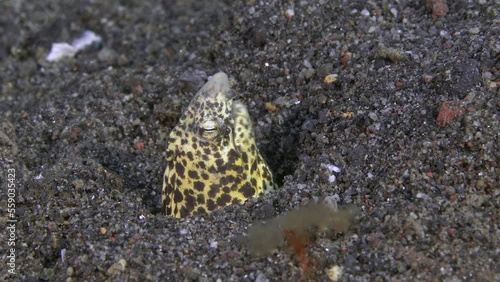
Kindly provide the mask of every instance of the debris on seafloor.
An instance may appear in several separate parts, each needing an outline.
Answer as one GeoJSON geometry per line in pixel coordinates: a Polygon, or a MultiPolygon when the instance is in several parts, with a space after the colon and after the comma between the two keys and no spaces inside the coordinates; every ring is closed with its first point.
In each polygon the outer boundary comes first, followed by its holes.
{"type": "Polygon", "coordinates": [[[293,250],[302,271],[307,274],[312,268],[312,264],[307,254],[307,247],[312,241],[315,232],[323,231],[346,232],[355,222],[355,218],[358,212],[357,208],[353,206],[349,206],[336,210],[326,203],[313,203],[289,212],[284,215],[273,218],[265,222],[254,225],[249,228],[248,235],[242,238],[243,243],[247,246],[251,253],[257,256],[263,256],[271,254],[278,248],[286,244],[293,250]]]}
{"type": "Polygon", "coordinates": [[[432,15],[434,19],[437,19],[444,16],[448,13],[449,9],[446,0],[425,0],[425,5],[426,7],[431,9],[432,11],[432,15]]]}
{"type": "Polygon", "coordinates": [[[376,58],[380,58],[386,60],[388,60],[393,63],[396,63],[407,60],[410,57],[407,53],[402,50],[401,50],[394,48],[390,48],[382,47],[377,50],[374,54],[376,58]]]}
{"type": "Polygon", "coordinates": [[[331,282],[332,281],[339,281],[341,277],[343,272],[343,268],[337,265],[334,265],[329,268],[325,270],[331,282]]]}
{"type": "Polygon", "coordinates": [[[336,74],[329,74],[325,76],[323,81],[325,82],[323,83],[330,84],[336,82],[338,78],[338,75],[336,74]]]}
{"type": "Polygon", "coordinates": [[[440,109],[438,116],[436,120],[438,125],[441,127],[445,127],[446,125],[465,113],[465,110],[463,105],[458,101],[444,101],[440,109]]]}
{"type": "Polygon", "coordinates": [[[87,30],[82,35],[82,36],[74,40],[71,44],[64,42],[53,43],[51,49],[50,53],[47,55],[46,60],[50,62],[55,62],[67,57],[73,57],[80,51],[95,43],[99,43],[103,40],[100,36],[91,31],[87,30]]]}

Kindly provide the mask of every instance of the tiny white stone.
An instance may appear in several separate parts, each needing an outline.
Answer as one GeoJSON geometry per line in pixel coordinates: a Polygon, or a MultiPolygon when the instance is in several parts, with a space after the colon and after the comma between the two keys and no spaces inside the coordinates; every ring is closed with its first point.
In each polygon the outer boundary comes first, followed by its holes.
{"type": "Polygon", "coordinates": [[[330,165],[328,168],[329,170],[337,173],[341,172],[341,169],[338,167],[334,165],[330,165]]]}
{"type": "Polygon", "coordinates": [[[332,183],[336,181],[336,176],[332,174],[332,176],[331,174],[328,178],[329,183],[332,183]]]}
{"type": "Polygon", "coordinates": [[[60,252],[61,258],[61,260],[64,264],[65,260],[66,250],[65,247],[63,250],[62,248],[60,252]]]}
{"type": "Polygon", "coordinates": [[[398,15],[398,10],[395,8],[391,8],[390,11],[393,15],[395,17],[399,16],[398,15]]]}
{"type": "Polygon", "coordinates": [[[368,33],[374,33],[377,29],[377,27],[373,26],[371,26],[368,31],[368,33]]]}
{"type": "Polygon", "coordinates": [[[416,198],[422,199],[427,198],[429,197],[424,193],[420,192],[418,194],[417,192],[416,198]]]}
{"type": "Polygon", "coordinates": [[[307,59],[303,61],[303,65],[308,68],[312,68],[312,65],[309,60],[308,61],[307,59]]]}
{"type": "Polygon", "coordinates": [[[39,175],[35,176],[35,179],[38,180],[43,179],[44,178],[41,172],[39,175]]]}

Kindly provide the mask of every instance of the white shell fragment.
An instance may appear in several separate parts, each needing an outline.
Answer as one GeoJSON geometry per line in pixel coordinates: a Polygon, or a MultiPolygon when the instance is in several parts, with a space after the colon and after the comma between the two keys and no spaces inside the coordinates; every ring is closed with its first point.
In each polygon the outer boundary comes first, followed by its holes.
{"type": "Polygon", "coordinates": [[[76,48],[75,49],[72,45],[62,42],[64,43],[53,43],[52,46],[51,50],[49,54],[46,58],[46,60],[50,62],[54,62],[59,60],[65,57],[72,57],[78,52],[76,48]]]}
{"type": "Polygon", "coordinates": [[[68,57],[74,57],[79,51],[84,49],[96,42],[102,41],[102,38],[98,35],[91,31],[85,31],[82,36],[76,39],[70,44],[63,42],[53,43],[51,49],[50,53],[47,55],[46,60],[50,62],[54,62],[58,61],[63,58],[68,57]]]}
{"type": "Polygon", "coordinates": [[[73,39],[72,46],[75,48],[79,51],[82,50],[96,42],[98,42],[102,41],[102,38],[98,35],[91,31],[87,30],[82,35],[82,36],[74,40],[73,39]]]}
{"type": "Polygon", "coordinates": [[[322,162],[321,167],[328,169],[328,170],[330,173],[330,175],[328,177],[328,181],[329,183],[333,183],[336,181],[336,177],[334,173],[340,173],[341,171],[342,170],[338,167],[334,165],[323,163],[322,162]]]}

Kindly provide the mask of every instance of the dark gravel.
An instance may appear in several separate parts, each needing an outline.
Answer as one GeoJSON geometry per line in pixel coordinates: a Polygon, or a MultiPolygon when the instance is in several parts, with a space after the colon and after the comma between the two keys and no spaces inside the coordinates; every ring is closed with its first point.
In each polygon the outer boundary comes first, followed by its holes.
{"type": "Polygon", "coordinates": [[[500,281],[499,209],[500,61],[500,4],[496,1],[449,1],[449,12],[438,19],[422,0],[332,1],[138,1],[35,1],[1,0],[0,5],[0,171],[2,226],[8,226],[8,184],[15,183],[15,275],[8,274],[10,228],[1,232],[2,280],[49,281],[161,281],[330,281],[326,271],[336,265],[343,269],[341,281],[500,281]],[[283,188],[240,206],[232,206],[202,217],[177,220],[160,214],[161,181],[165,163],[166,137],[177,121],[184,107],[207,77],[221,70],[229,74],[240,99],[248,105],[260,147],[283,188]],[[312,263],[308,273],[303,273],[298,257],[291,248],[283,247],[270,255],[256,258],[238,239],[253,224],[326,198],[342,206],[351,205],[361,210],[357,225],[345,233],[319,232],[305,250],[312,263]],[[53,42],[71,42],[87,29],[103,37],[102,42],[56,64],[45,61],[53,42]],[[452,101],[459,109],[446,123],[436,123],[443,102],[452,101]],[[330,74],[337,75],[337,81],[329,84],[323,81],[330,74]],[[15,169],[15,180],[9,182],[9,169],[15,169]],[[332,172],[332,165],[342,168],[340,173],[332,172]]]}

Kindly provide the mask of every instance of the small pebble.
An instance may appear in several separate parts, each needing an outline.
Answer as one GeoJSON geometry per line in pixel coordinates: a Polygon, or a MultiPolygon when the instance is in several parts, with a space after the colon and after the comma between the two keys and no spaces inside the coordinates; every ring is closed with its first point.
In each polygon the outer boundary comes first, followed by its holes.
{"type": "Polygon", "coordinates": [[[480,29],[476,27],[469,29],[469,34],[476,35],[474,34],[478,34],[480,33],[480,29]]]}
{"type": "Polygon", "coordinates": [[[468,102],[472,102],[474,99],[476,95],[474,92],[469,92],[464,99],[464,100],[468,102]]]}
{"type": "Polygon", "coordinates": [[[276,105],[272,103],[268,102],[266,102],[265,105],[265,109],[269,111],[274,112],[278,109],[276,105]]]}
{"type": "Polygon", "coordinates": [[[397,17],[398,15],[398,10],[395,8],[391,8],[390,11],[394,17],[397,17]]]}
{"type": "Polygon", "coordinates": [[[430,75],[428,75],[424,74],[423,76],[422,74],[422,78],[424,82],[425,83],[430,83],[432,81],[433,77],[430,75]]]}
{"type": "Polygon", "coordinates": [[[454,194],[455,196],[456,192],[454,188],[455,187],[449,186],[444,189],[444,194],[449,198],[451,198],[454,194]]]}
{"type": "Polygon", "coordinates": [[[313,68],[309,68],[309,70],[308,68],[305,74],[305,78],[307,79],[309,79],[315,74],[315,70],[313,68]]]}
{"type": "Polygon", "coordinates": [[[342,267],[337,265],[334,265],[332,266],[326,270],[327,274],[328,278],[329,276],[330,281],[339,281],[339,280],[341,277],[343,272],[343,268],[342,267]]]}
{"type": "Polygon", "coordinates": [[[493,74],[491,72],[487,71],[486,71],[482,73],[482,78],[488,80],[492,80],[493,76],[493,74]]]}
{"type": "Polygon", "coordinates": [[[371,111],[368,115],[370,119],[374,121],[378,121],[378,117],[376,113],[372,112],[371,111]]]}
{"type": "Polygon", "coordinates": [[[303,61],[303,65],[307,68],[309,69],[312,68],[312,65],[309,60],[307,60],[307,59],[303,61]]]}
{"type": "Polygon", "coordinates": [[[336,176],[334,175],[330,175],[328,178],[328,182],[330,183],[334,183],[336,180],[336,176]]]}
{"type": "Polygon", "coordinates": [[[320,66],[317,72],[319,77],[324,77],[330,74],[333,70],[333,64],[331,63],[327,63],[325,64],[320,66]]]}
{"type": "Polygon", "coordinates": [[[110,276],[116,275],[125,270],[127,263],[125,259],[120,259],[120,260],[109,267],[107,271],[107,274],[110,276]]]}
{"type": "Polygon", "coordinates": [[[105,62],[109,64],[113,64],[112,63],[117,60],[118,55],[117,54],[114,50],[108,48],[104,48],[100,50],[97,56],[100,61],[105,62]]]}
{"type": "Polygon", "coordinates": [[[337,80],[338,75],[336,74],[330,74],[328,75],[324,78],[324,82],[328,84],[330,84],[336,82],[337,80]]]}
{"type": "Polygon", "coordinates": [[[285,16],[289,19],[293,18],[293,17],[295,14],[293,9],[287,9],[285,12],[285,16]]]}

